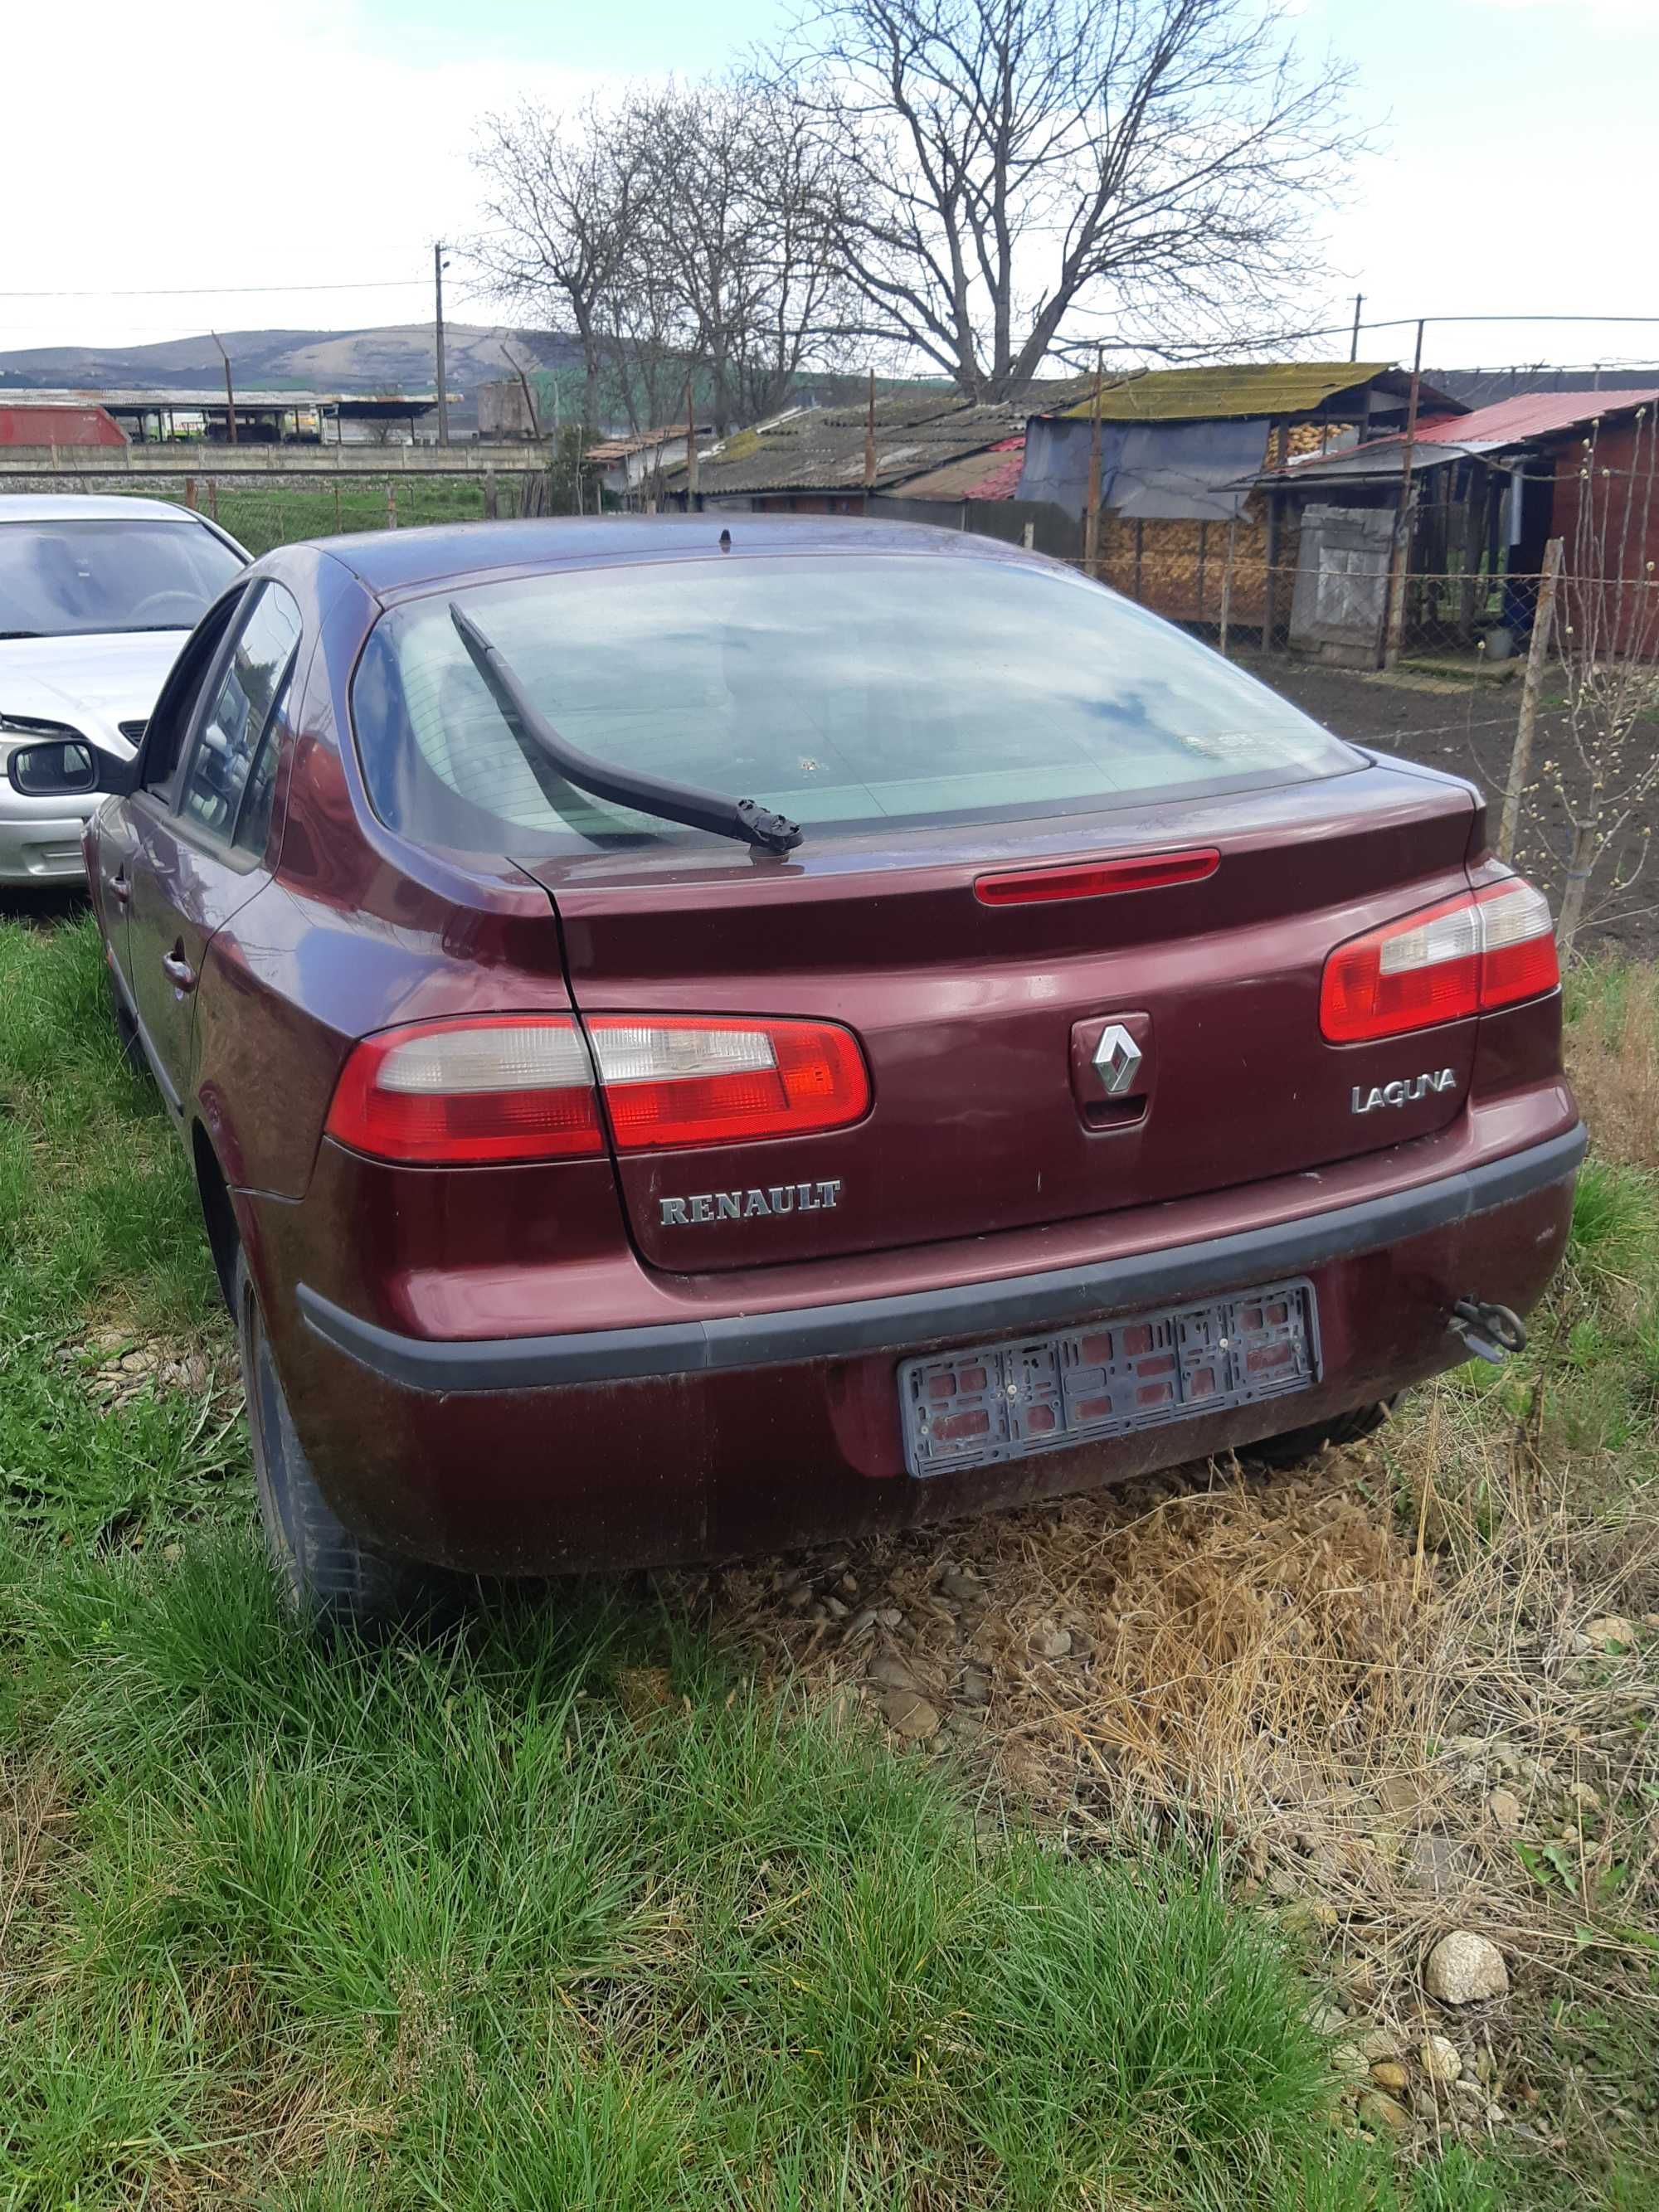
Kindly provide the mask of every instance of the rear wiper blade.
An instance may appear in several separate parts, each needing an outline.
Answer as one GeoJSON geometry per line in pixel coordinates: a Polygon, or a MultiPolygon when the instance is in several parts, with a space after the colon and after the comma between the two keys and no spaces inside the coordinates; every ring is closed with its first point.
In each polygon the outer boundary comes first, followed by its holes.
{"type": "Polygon", "coordinates": [[[449,610],[458,634],[503,716],[515,730],[535,744],[568,783],[601,799],[777,853],[789,852],[803,841],[799,825],[750,799],[738,799],[665,780],[594,758],[570,744],[537,710],[501,652],[458,604],[452,602],[449,610]]]}

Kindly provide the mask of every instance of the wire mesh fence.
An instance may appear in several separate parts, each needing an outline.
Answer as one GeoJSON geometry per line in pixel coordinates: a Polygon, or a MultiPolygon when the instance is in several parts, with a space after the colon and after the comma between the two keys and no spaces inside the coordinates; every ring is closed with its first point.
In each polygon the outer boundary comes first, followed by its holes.
{"type": "Polygon", "coordinates": [[[461,522],[515,519],[531,505],[524,477],[416,476],[406,473],[380,479],[356,475],[328,483],[246,484],[207,477],[182,483],[177,496],[210,515],[257,556],[277,545],[331,535],[461,522]]]}
{"type": "MultiPolygon", "coordinates": [[[[1506,681],[1522,672],[1544,586],[1542,572],[1452,568],[1401,575],[1384,550],[1373,558],[1350,553],[1332,559],[1279,561],[1230,556],[1220,550],[1142,548],[1138,559],[1103,550],[1092,565],[1085,558],[1072,564],[1153,611],[1206,635],[1222,652],[1289,652],[1338,666],[1376,670],[1395,665],[1474,680],[1506,681]]],[[[1549,648],[1555,658],[1591,653],[1659,664],[1659,575],[1565,574],[1559,578],[1549,648]]]]}

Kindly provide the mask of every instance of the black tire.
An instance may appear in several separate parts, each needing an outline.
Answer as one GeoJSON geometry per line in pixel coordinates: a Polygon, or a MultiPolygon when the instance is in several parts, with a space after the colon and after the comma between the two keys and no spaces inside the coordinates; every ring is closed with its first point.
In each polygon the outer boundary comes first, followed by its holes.
{"type": "Polygon", "coordinates": [[[238,1249],[234,1267],[234,1300],[257,1489],[267,1548],[285,1605],[298,1619],[331,1632],[348,1626],[368,1632],[396,1625],[431,1610],[434,1578],[416,1564],[380,1548],[346,1528],[325,1500],[297,1436],[245,1255],[238,1249]]]}
{"type": "Polygon", "coordinates": [[[1375,1431],[1388,1419],[1394,1401],[1390,1400],[1358,1407],[1243,1447],[1236,1455],[1244,1466],[1257,1465],[1276,1469],[1288,1468],[1315,1456],[1325,1446],[1341,1447],[1356,1443],[1375,1431]]]}

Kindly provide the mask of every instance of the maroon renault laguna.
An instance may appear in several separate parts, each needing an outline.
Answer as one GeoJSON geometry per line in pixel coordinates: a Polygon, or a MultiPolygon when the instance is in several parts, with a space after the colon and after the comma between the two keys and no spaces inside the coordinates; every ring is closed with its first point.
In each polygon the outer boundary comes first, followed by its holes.
{"type": "Polygon", "coordinates": [[[1356,1435],[1400,1389],[1478,1352],[1501,1359],[1562,1255],[1583,1133],[1560,1066],[1559,972],[1547,902],[1491,855],[1481,798],[1467,782],[1340,742],[1199,642],[1054,563],[975,537],[874,523],[696,516],[414,531],[282,549],[238,576],[191,637],[130,764],[63,742],[16,746],[7,771],[18,791],[104,790],[87,854],[121,1030],[149,1065],[195,1168],[208,1236],[240,1329],[264,1524],[283,1580],[303,1611],[361,1619],[400,1608],[423,1566],[491,1575],[708,1559],[1044,1498],[1232,1448],[1356,1435]]]}

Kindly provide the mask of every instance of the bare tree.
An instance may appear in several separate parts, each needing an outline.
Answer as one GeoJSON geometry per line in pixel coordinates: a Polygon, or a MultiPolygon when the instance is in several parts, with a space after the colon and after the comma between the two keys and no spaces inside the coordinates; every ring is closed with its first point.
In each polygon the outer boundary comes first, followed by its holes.
{"type": "Polygon", "coordinates": [[[1349,71],[1332,63],[1301,69],[1273,0],[809,0],[778,61],[826,156],[844,166],[838,237],[841,265],[862,301],[850,334],[920,353],[974,398],[1000,397],[1035,374],[1059,343],[1103,337],[1108,320],[1150,313],[1188,330],[1200,319],[1244,333],[1310,276],[1318,258],[1310,227],[1361,142],[1346,116],[1349,71]]]}
{"type": "Polygon", "coordinates": [[[499,298],[574,331],[584,352],[586,428],[598,428],[603,397],[638,429],[679,413],[689,366],[701,368],[719,428],[776,410],[809,354],[820,362],[835,345],[823,332],[848,317],[837,238],[843,222],[844,164],[823,144],[816,123],[779,87],[751,76],[629,92],[611,109],[592,103],[561,115],[532,106],[483,119],[474,161],[488,180],[487,228],[471,251],[487,287],[499,298]]]}
{"type": "Polygon", "coordinates": [[[825,324],[845,319],[836,240],[843,214],[840,156],[823,147],[813,121],[778,88],[752,77],[669,88],[640,100],[634,112],[636,136],[648,148],[653,184],[643,237],[646,253],[675,295],[685,347],[708,370],[717,429],[775,410],[809,354],[822,355],[825,324]]]}
{"type": "Polygon", "coordinates": [[[528,311],[550,328],[572,327],[582,348],[584,368],[583,428],[591,438],[599,427],[599,380],[611,345],[611,308],[619,282],[636,250],[643,182],[642,153],[619,118],[594,100],[560,116],[527,102],[510,114],[491,114],[483,118],[472,159],[485,181],[483,207],[488,227],[468,250],[489,289],[500,299],[528,311]]]}

